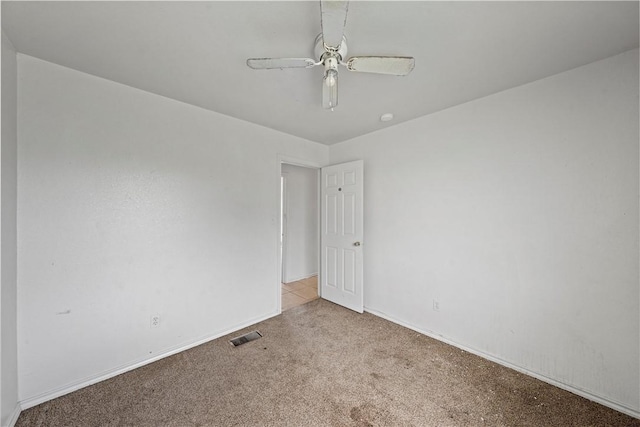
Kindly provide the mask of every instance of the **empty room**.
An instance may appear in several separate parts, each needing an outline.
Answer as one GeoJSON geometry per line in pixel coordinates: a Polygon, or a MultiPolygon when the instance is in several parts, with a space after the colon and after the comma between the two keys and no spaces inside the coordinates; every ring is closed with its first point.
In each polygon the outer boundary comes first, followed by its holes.
{"type": "Polygon", "coordinates": [[[2,1],[2,120],[0,156],[0,426],[640,426],[640,218],[639,1],[502,2],[362,1],[2,1]]]}

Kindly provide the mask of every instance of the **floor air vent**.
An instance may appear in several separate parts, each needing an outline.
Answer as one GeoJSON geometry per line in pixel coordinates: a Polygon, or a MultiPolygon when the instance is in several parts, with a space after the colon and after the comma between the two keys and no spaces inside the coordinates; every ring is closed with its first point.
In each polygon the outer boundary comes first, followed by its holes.
{"type": "Polygon", "coordinates": [[[262,334],[258,331],[253,331],[251,332],[236,338],[230,340],[230,343],[235,347],[239,346],[248,342],[258,339],[262,337],[262,334]]]}

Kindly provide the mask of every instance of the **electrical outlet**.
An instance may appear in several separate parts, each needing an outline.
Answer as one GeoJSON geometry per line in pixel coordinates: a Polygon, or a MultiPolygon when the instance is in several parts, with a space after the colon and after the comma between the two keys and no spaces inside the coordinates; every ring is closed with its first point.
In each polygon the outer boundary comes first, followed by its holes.
{"type": "Polygon", "coordinates": [[[160,316],[158,315],[153,315],[152,317],[151,315],[150,326],[151,327],[153,328],[161,326],[160,325],[160,316]]]}
{"type": "Polygon", "coordinates": [[[433,301],[433,310],[436,311],[440,311],[440,308],[439,301],[435,299],[433,301]]]}

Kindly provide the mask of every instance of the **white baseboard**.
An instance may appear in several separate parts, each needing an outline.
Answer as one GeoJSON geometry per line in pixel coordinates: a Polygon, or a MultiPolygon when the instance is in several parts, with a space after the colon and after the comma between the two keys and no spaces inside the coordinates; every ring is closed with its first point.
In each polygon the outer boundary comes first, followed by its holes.
{"type": "Polygon", "coordinates": [[[171,348],[169,348],[153,357],[136,361],[132,363],[109,370],[102,373],[49,391],[33,397],[25,399],[19,402],[19,406],[23,410],[62,396],[121,374],[154,362],[213,340],[226,335],[281,314],[278,312],[274,312],[263,316],[254,318],[223,331],[202,337],[194,341],[171,348]]]}
{"type": "Polygon", "coordinates": [[[417,332],[443,342],[501,365],[535,378],[552,385],[570,392],[633,417],[640,419],[640,411],[630,408],[618,403],[593,394],[589,392],[561,382],[529,370],[478,350],[465,346],[434,332],[419,328],[376,310],[365,307],[364,311],[392,322],[417,332]]]}
{"type": "Polygon", "coordinates": [[[319,275],[318,274],[316,271],[315,273],[311,273],[307,274],[294,278],[287,278],[287,282],[284,283],[289,283],[312,277],[315,276],[319,275]]]}
{"type": "Polygon", "coordinates": [[[16,423],[21,412],[21,405],[18,403],[16,403],[15,407],[10,417],[7,419],[7,423],[5,427],[13,427],[16,423]]]}
{"type": "MultiPolygon", "coordinates": [[[[18,402],[14,411],[8,421],[7,427],[14,426],[22,410],[29,408],[121,374],[164,358],[192,348],[280,314],[275,312],[270,314],[249,320],[224,331],[207,336],[175,348],[171,348],[158,355],[104,372],[100,374],[50,391],[18,402]]],[[[460,344],[434,332],[419,328],[381,312],[365,307],[364,311],[453,346],[463,350],[540,380],[631,416],[640,419],[640,411],[628,407],[570,385],[565,384],[480,351],[460,344]]]]}

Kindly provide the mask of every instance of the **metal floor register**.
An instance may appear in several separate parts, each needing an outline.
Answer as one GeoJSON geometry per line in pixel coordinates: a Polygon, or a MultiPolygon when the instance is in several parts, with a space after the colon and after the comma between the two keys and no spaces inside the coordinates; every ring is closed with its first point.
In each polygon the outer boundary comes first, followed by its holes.
{"type": "Polygon", "coordinates": [[[258,331],[253,331],[243,335],[230,340],[230,343],[235,347],[236,347],[251,341],[256,340],[262,337],[262,334],[258,331]]]}

